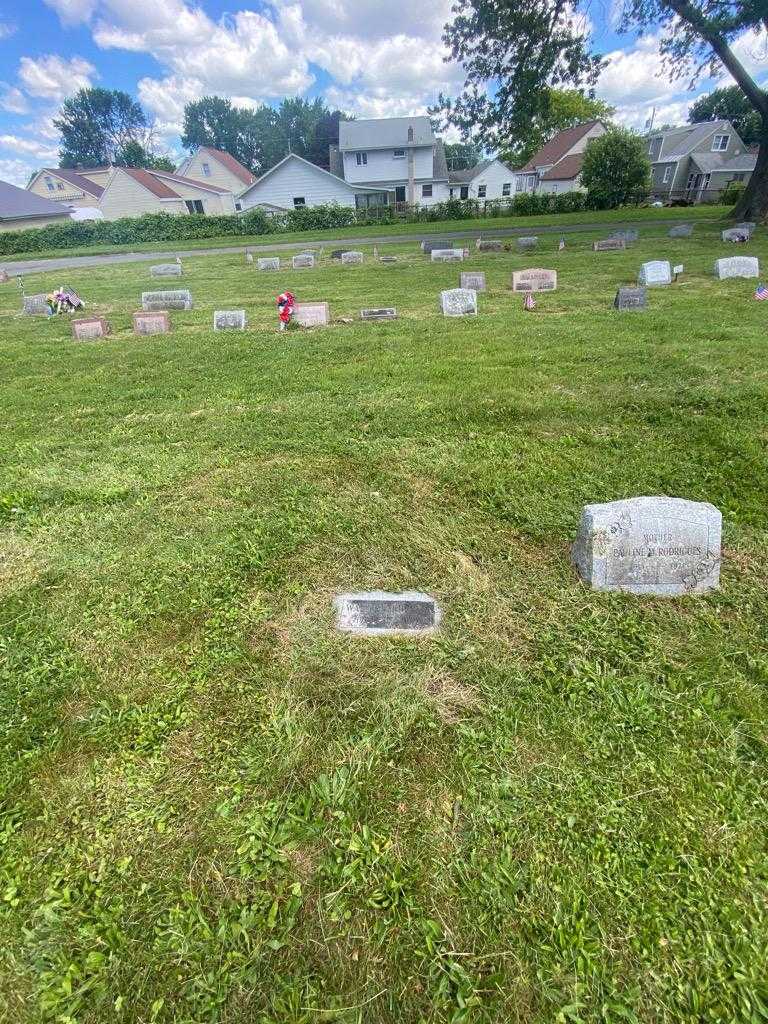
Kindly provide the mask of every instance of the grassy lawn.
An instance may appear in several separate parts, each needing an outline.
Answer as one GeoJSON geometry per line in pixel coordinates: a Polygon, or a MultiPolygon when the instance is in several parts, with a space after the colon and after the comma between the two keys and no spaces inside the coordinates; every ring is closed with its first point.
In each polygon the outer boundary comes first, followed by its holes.
{"type": "Polygon", "coordinates": [[[517,216],[425,223],[401,223],[388,225],[330,229],[323,231],[296,232],[250,236],[228,236],[186,241],[84,246],[77,249],[56,249],[15,255],[8,258],[0,257],[0,265],[9,265],[16,261],[74,255],[93,255],[123,252],[166,252],[170,251],[245,246],[257,247],[307,239],[367,238],[376,236],[415,235],[429,236],[448,231],[486,230],[490,237],[494,228],[526,228],[530,226],[618,223],[647,221],[660,223],[723,219],[731,208],[723,206],[697,206],[689,208],[647,208],[524,217],[517,216]]]}
{"type": "MultiPolygon", "coordinates": [[[[504,1024],[758,1022],[768,1019],[768,852],[766,787],[768,700],[768,529],[766,441],[768,303],[753,302],[754,280],[715,281],[712,260],[735,251],[702,225],[691,240],[642,239],[625,253],[592,253],[576,233],[561,254],[552,235],[535,257],[473,253],[464,267],[488,272],[478,318],[442,319],[438,291],[458,284],[459,266],[429,264],[411,243],[393,246],[401,262],[260,275],[239,256],[187,259],[183,284],[193,290],[195,311],[172,314],[173,334],[140,340],[130,333],[130,315],[152,283],[146,264],[27,277],[29,293],[67,282],[113,323],[109,340],[73,343],[66,319],[21,319],[17,284],[0,285],[3,420],[0,493],[0,1019],[19,1024],[204,1024],[504,1024]],[[715,503],[725,516],[721,589],[703,597],[666,600],[590,592],[568,564],[582,504],[662,492],[715,503]],[[333,631],[331,599],[340,589],[423,589],[440,600],[445,620],[435,637],[362,639],[333,631]],[[400,320],[277,334],[274,295],[287,287],[301,299],[328,299],[333,317],[356,317],[362,306],[397,305],[400,320]],[[678,284],[649,292],[649,311],[617,315],[611,307],[617,284],[634,281],[641,260],[662,257],[686,264],[678,284]],[[529,265],[557,268],[561,286],[528,314],[507,288],[511,271],[529,265]],[[212,310],[246,307],[248,332],[212,333],[212,310]]],[[[768,232],[748,245],[768,269],[768,232]]]]}

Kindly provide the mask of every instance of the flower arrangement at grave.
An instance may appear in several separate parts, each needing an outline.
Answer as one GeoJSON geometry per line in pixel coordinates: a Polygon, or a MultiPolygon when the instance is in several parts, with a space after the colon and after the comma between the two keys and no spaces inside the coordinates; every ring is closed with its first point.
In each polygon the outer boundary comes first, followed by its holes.
{"type": "Polygon", "coordinates": [[[70,313],[84,309],[85,305],[81,298],[73,291],[62,286],[54,292],[47,295],[46,300],[51,314],[57,314],[70,313]]]}
{"type": "Polygon", "coordinates": [[[279,316],[279,330],[284,331],[297,326],[292,320],[295,303],[295,298],[293,294],[287,291],[277,296],[277,305],[279,316]]]}

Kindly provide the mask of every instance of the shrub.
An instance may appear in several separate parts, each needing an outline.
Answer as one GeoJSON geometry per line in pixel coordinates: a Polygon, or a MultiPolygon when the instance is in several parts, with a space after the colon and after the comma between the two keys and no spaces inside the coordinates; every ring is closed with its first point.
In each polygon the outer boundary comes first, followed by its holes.
{"type": "Polygon", "coordinates": [[[594,202],[601,208],[614,208],[624,204],[636,193],[648,187],[650,178],[650,164],[643,139],[629,130],[613,127],[603,135],[593,139],[587,144],[581,175],[581,179],[590,197],[590,203],[594,202]]]}
{"type": "Polygon", "coordinates": [[[718,201],[723,204],[735,206],[741,197],[746,188],[745,182],[739,181],[731,181],[723,191],[718,201]]]}

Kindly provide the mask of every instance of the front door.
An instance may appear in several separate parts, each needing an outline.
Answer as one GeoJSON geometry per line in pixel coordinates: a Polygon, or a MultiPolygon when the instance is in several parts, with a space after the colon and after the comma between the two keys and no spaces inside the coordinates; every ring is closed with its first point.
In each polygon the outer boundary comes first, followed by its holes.
{"type": "Polygon", "coordinates": [[[396,186],[395,191],[395,199],[397,203],[406,203],[406,190],[405,186],[396,186]]]}
{"type": "Polygon", "coordinates": [[[460,191],[460,198],[465,201],[469,195],[469,186],[461,186],[460,191]]]}

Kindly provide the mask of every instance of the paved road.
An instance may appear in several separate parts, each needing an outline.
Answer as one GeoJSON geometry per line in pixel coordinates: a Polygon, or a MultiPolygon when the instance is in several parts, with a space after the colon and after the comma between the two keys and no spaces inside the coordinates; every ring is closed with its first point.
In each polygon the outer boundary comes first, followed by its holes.
{"type": "MultiPolygon", "coordinates": [[[[671,226],[671,220],[560,225],[528,225],[518,228],[491,228],[449,231],[436,233],[424,232],[384,236],[307,240],[273,244],[195,249],[190,250],[172,249],[162,252],[135,252],[85,256],[74,256],[13,262],[0,262],[11,277],[39,272],[105,266],[143,261],[166,262],[179,256],[190,257],[209,255],[227,255],[243,253],[248,249],[260,253],[299,251],[303,248],[323,246],[327,249],[392,243],[419,242],[426,237],[436,237],[450,239],[474,239],[478,237],[501,237],[538,234],[570,234],[578,232],[607,231],[630,227],[641,229],[656,226],[671,226]]],[[[697,219],[694,223],[708,223],[697,219]]],[[[681,211],[681,220],[686,219],[681,211]]]]}

